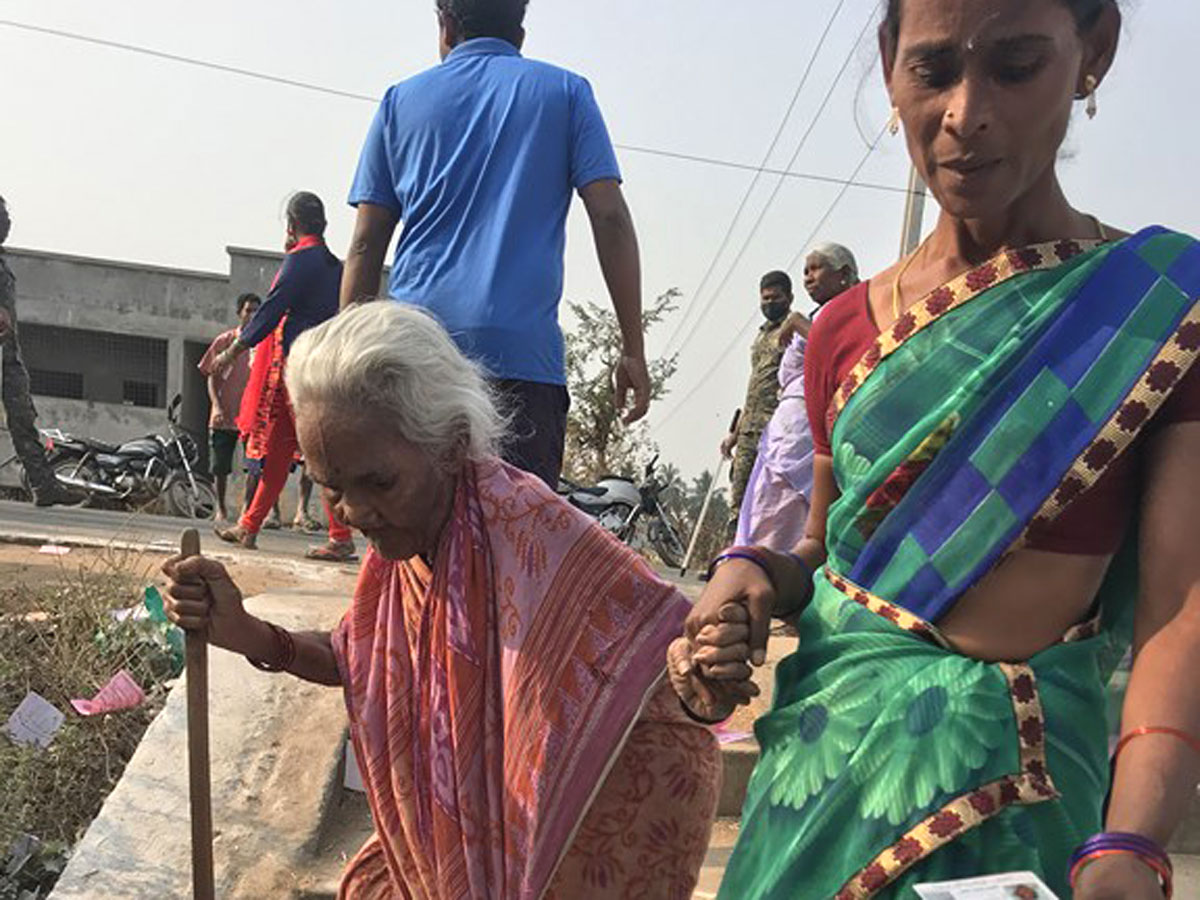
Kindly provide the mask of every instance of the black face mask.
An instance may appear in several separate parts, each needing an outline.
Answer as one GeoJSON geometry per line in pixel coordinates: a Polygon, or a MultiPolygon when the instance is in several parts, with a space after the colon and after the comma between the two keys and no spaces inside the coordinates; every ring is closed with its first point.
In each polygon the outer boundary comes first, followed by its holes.
{"type": "Polygon", "coordinates": [[[786,318],[790,309],[790,304],[786,301],[775,301],[769,303],[761,304],[761,309],[764,316],[770,323],[776,323],[781,321],[786,318]]]}

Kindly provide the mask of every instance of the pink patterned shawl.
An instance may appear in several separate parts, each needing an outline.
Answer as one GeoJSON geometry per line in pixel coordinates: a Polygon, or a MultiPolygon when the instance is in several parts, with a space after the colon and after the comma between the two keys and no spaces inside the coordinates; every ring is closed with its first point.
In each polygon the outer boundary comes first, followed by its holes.
{"type": "Polygon", "coordinates": [[[537,900],[544,894],[583,817],[663,673],[666,645],[680,632],[689,604],[676,590],[658,579],[640,558],[546,488],[541,481],[494,459],[468,465],[458,486],[453,515],[442,538],[432,571],[419,559],[390,562],[371,552],[365,559],[352,606],[332,640],[346,692],[351,731],[375,821],[374,853],[382,848],[390,884],[354,894],[457,900],[537,900]]]}

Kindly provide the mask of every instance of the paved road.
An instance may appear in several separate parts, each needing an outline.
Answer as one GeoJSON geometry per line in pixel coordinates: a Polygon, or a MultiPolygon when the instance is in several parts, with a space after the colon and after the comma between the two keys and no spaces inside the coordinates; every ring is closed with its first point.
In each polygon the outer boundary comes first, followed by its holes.
{"type": "MultiPolygon", "coordinates": [[[[102,510],[64,508],[60,507],[38,508],[28,503],[0,501],[0,540],[18,538],[31,541],[115,541],[145,546],[176,545],[181,531],[190,522],[179,518],[102,510]]],[[[307,547],[322,540],[322,535],[306,535],[286,530],[262,532],[258,542],[264,555],[302,557],[307,547]]],[[[212,534],[210,523],[202,521],[199,525],[205,546],[235,549],[230,545],[220,544],[212,534]]]]}
{"type": "MultiPolygon", "coordinates": [[[[101,510],[54,507],[38,508],[28,503],[0,500],[0,542],[16,538],[32,542],[117,542],[146,547],[176,547],[182,529],[191,523],[181,518],[101,510]]],[[[263,531],[259,537],[259,554],[277,558],[301,559],[308,548],[324,541],[324,534],[303,534],[284,529],[276,531],[263,531]]],[[[659,574],[676,585],[693,600],[698,597],[702,585],[694,573],[681,579],[676,571],[659,568],[659,574]]],[[[220,542],[211,532],[211,523],[199,523],[204,548],[209,551],[240,554],[247,551],[220,542]]],[[[359,538],[360,550],[365,543],[359,538]]]]}

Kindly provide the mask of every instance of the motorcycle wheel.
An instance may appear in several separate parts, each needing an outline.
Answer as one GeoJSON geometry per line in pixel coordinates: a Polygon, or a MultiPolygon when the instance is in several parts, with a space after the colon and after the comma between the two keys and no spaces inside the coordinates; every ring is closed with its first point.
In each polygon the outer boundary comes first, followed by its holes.
{"type": "Polygon", "coordinates": [[[186,475],[173,474],[167,481],[163,489],[163,497],[168,514],[182,518],[206,520],[213,518],[217,507],[217,498],[213,486],[205,479],[199,476],[195,477],[196,490],[194,495],[191,484],[186,475]]]}
{"type": "Polygon", "coordinates": [[[93,496],[87,489],[72,485],[62,483],[61,478],[65,477],[94,482],[99,481],[99,474],[91,463],[80,464],[77,459],[59,459],[50,463],[52,471],[60,481],[60,485],[67,493],[68,501],[58,505],[74,508],[83,508],[93,504],[93,496]]]}
{"type": "Polygon", "coordinates": [[[682,564],[686,551],[676,529],[669,519],[663,517],[653,523],[650,536],[652,545],[663,564],[670,569],[679,568],[682,564]]]}

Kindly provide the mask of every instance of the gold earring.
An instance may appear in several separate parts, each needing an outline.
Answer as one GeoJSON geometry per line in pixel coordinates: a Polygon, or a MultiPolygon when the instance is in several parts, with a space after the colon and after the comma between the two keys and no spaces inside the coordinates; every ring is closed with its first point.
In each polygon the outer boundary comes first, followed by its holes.
{"type": "Polygon", "coordinates": [[[1098,79],[1094,74],[1088,74],[1085,79],[1086,101],[1085,112],[1089,119],[1094,119],[1098,111],[1097,97],[1098,79]]]}
{"type": "Polygon", "coordinates": [[[887,124],[887,129],[890,135],[894,136],[898,134],[900,130],[901,124],[900,112],[898,107],[893,105],[891,115],[887,124]]]}

